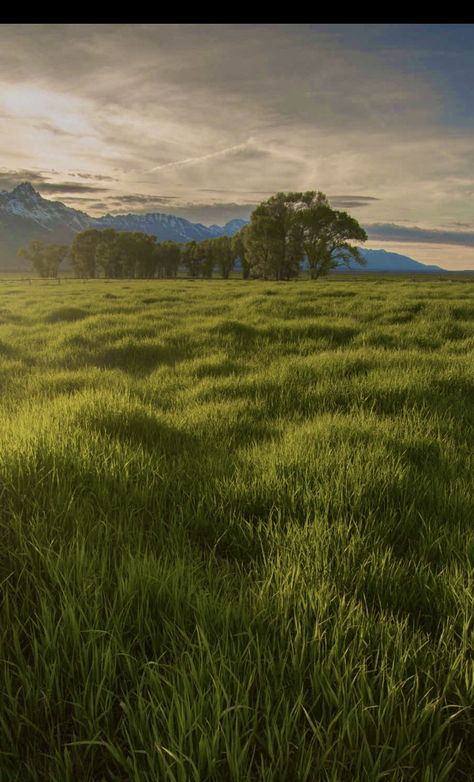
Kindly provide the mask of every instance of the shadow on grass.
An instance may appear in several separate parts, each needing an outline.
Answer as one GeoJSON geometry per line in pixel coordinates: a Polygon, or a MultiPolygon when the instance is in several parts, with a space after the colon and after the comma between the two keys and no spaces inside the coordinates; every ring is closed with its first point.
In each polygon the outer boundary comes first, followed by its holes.
{"type": "Polygon", "coordinates": [[[425,305],[418,301],[417,303],[399,308],[397,311],[388,313],[379,318],[380,322],[393,325],[400,325],[413,322],[420,313],[425,309],[425,305]]]}
{"type": "Polygon", "coordinates": [[[403,477],[368,485],[351,509],[351,515],[365,529],[360,560],[366,564],[356,573],[346,573],[346,587],[351,592],[355,586],[356,596],[363,601],[367,608],[377,614],[387,612],[408,620],[412,627],[438,638],[448,620],[462,636],[462,614],[459,610],[459,595],[450,589],[450,579],[446,572],[450,567],[459,565],[459,529],[469,530],[472,516],[472,504],[464,492],[456,492],[454,474],[457,468],[436,443],[426,442],[405,444],[393,441],[387,444],[404,463],[403,477]],[[371,556],[374,545],[388,556],[371,556]],[[375,516],[380,523],[371,522],[365,530],[367,518],[375,516]]]}
{"type": "Polygon", "coordinates": [[[293,326],[283,326],[279,325],[274,328],[267,329],[263,332],[267,340],[275,339],[289,345],[304,340],[324,341],[330,345],[335,346],[341,346],[347,344],[359,333],[359,329],[346,326],[328,326],[321,324],[310,323],[306,324],[300,324],[293,326]]]}
{"type": "MultiPolygon", "coordinates": [[[[398,415],[403,407],[412,407],[421,408],[425,406],[464,424],[474,426],[474,409],[472,402],[474,395],[474,382],[468,378],[458,378],[455,383],[447,379],[435,379],[429,386],[400,388],[388,388],[373,391],[367,399],[365,406],[377,413],[384,415],[398,415]]],[[[347,410],[350,400],[347,396],[345,399],[340,399],[340,407],[347,410]]]]}
{"type": "Polygon", "coordinates": [[[53,311],[45,317],[45,322],[49,323],[72,322],[81,320],[90,316],[90,312],[78,308],[70,307],[64,307],[53,311]]]}
{"type": "Polygon", "coordinates": [[[4,324],[24,322],[25,318],[23,316],[5,309],[0,309],[0,324],[4,324]]]}
{"type": "Polygon", "coordinates": [[[318,295],[314,298],[323,298],[327,299],[338,298],[353,298],[358,295],[358,291],[348,291],[343,290],[339,291],[322,291],[318,292],[318,295]]]}
{"type": "Polygon", "coordinates": [[[457,612],[457,605],[443,583],[442,575],[428,565],[413,561],[406,561],[401,564],[393,563],[392,567],[383,568],[377,567],[367,572],[358,590],[358,597],[370,612],[378,616],[388,613],[400,619],[405,619],[414,631],[419,630],[435,638],[440,637],[447,622],[452,624],[457,612]]]}
{"type": "Polygon", "coordinates": [[[139,343],[110,347],[98,352],[88,360],[88,364],[108,369],[119,369],[131,375],[139,376],[148,374],[162,364],[172,366],[190,357],[190,349],[172,342],[168,344],[153,344],[139,343]]]}
{"type": "Polygon", "coordinates": [[[124,410],[91,410],[85,414],[83,423],[89,428],[107,436],[111,440],[119,440],[134,446],[141,446],[145,449],[168,459],[186,458],[191,454],[197,454],[201,447],[199,439],[194,435],[170,426],[158,417],[144,409],[137,408],[124,410]]]}
{"type": "Polygon", "coordinates": [[[202,364],[193,370],[194,376],[200,379],[208,377],[213,378],[226,377],[234,375],[242,375],[249,370],[237,363],[230,360],[225,360],[219,363],[213,363],[211,362],[202,364]]]}
{"type": "Polygon", "coordinates": [[[451,310],[451,315],[453,319],[458,320],[465,320],[470,321],[474,320],[474,306],[466,306],[462,307],[453,307],[451,310]]]}
{"type": "Polygon", "coordinates": [[[244,351],[250,350],[254,348],[255,342],[259,334],[258,329],[248,324],[232,320],[226,320],[211,329],[211,334],[217,337],[218,341],[223,343],[237,350],[244,351]]]}
{"type": "MultiPolygon", "coordinates": [[[[137,549],[149,540],[149,545],[162,545],[168,533],[190,542],[205,557],[219,546],[219,555],[239,567],[253,562],[260,552],[257,540],[227,506],[221,488],[235,478],[236,458],[234,447],[245,444],[246,440],[267,439],[273,435],[272,427],[246,416],[222,424],[220,438],[210,436],[204,426],[201,431],[174,427],[151,410],[136,405],[118,404],[116,408],[89,400],[77,404],[68,423],[64,422],[58,429],[57,436],[39,437],[1,466],[2,510],[5,519],[13,516],[20,520],[24,535],[33,518],[38,520],[48,539],[58,541],[58,545],[77,533],[93,542],[101,539],[101,520],[107,519],[107,540],[120,541],[126,527],[133,523],[137,549]],[[61,433],[68,430],[68,442],[64,443],[61,433]]],[[[11,527],[7,543],[13,550],[17,544],[15,528],[11,527]]]]}
{"type": "Polygon", "coordinates": [[[20,357],[17,350],[7,343],[0,340],[0,356],[3,356],[11,358],[18,358],[20,357]]]}

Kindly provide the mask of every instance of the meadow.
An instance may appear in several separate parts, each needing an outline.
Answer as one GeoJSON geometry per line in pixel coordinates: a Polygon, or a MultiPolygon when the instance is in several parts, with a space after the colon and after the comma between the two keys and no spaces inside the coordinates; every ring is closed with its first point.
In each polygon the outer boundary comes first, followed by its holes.
{"type": "Polygon", "coordinates": [[[0,281],[0,674],[0,782],[330,782],[379,781],[460,782],[474,779],[474,544],[472,492],[474,413],[474,284],[433,278],[361,279],[286,282],[69,280],[59,283],[0,281]]]}

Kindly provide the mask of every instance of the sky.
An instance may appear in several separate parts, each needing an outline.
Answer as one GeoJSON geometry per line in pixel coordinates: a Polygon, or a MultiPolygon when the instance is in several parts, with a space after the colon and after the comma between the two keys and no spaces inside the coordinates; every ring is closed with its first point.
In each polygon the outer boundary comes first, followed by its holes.
{"type": "Polygon", "coordinates": [[[42,195],[93,215],[156,212],[174,214],[208,225],[248,217],[256,205],[278,191],[321,190],[335,207],[349,212],[368,231],[367,247],[397,252],[450,269],[474,269],[474,25],[266,25],[135,25],[6,25],[0,25],[0,190],[9,190],[21,181],[30,181],[42,195]]]}

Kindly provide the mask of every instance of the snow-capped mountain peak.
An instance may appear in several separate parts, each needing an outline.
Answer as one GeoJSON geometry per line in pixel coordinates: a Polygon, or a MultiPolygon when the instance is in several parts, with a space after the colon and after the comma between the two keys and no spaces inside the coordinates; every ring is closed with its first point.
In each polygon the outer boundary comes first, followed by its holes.
{"type": "Polygon", "coordinates": [[[50,201],[42,197],[29,182],[23,182],[17,186],[10,192],[0,193],[0,216],[3,217],[2,223],[4,223],[6,214],[35,224],[48,232],[59,230],[69,230],[76,231],[81,230],[88,226],[91,218],[84,213],[68,207],[57,201],[50,201]]]}
{"type": "Polygon", "coordinates": [[[30,182],[25,181],[16,186],[11,193],[18,196],[35,196],[41,198],[40,194],[36,191],[30,182]]]}
{"type": "Polygon", "coordinates": [[[0,196],[1,202],[1,207],[8,213],[36,221],[42,223],[46,223],[50,220],[49,212],[47,207],[43,207],[41,203],[43,200],[40,195],[29,182],[20,183],[11,193],[5,193],[0,196]]]}
{"type": "Polygon", "coordinates": [[[102,228],[111,227],[121,231],[142,231],[156,236],[159,241],[172,240],[183,243],[193,240],[197,241],[224,235],[233,235],[245,221],[232,220],[225,227],[215,226],[208,227],[198,223],[193,223],[184,218],[160,213],[110,215],[94,218],[83,212],[67,206],[61,202],[47,200],[28,182],[23,182],[10,191],[0,191],[0,264],[17,264],[16,250],[33,239],[40,239],[49,243],[69,243],[77,232],[90,228],[102,228]]]}

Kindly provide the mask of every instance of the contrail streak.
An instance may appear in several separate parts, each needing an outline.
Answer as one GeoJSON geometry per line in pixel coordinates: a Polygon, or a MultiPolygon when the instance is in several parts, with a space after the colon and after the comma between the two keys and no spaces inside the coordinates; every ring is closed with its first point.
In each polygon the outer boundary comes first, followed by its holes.
{"type": "Polygon", "coordinates": [[[218,157],[224,156],[231,152],[242,150],[247,148],[253,139],[248,139],[245,143],[232,146],[219,151],[202,156],[189,158],[156,166],[149,170],[149,173],[170,168],[185,166],[190,165],[218,157]]]}

